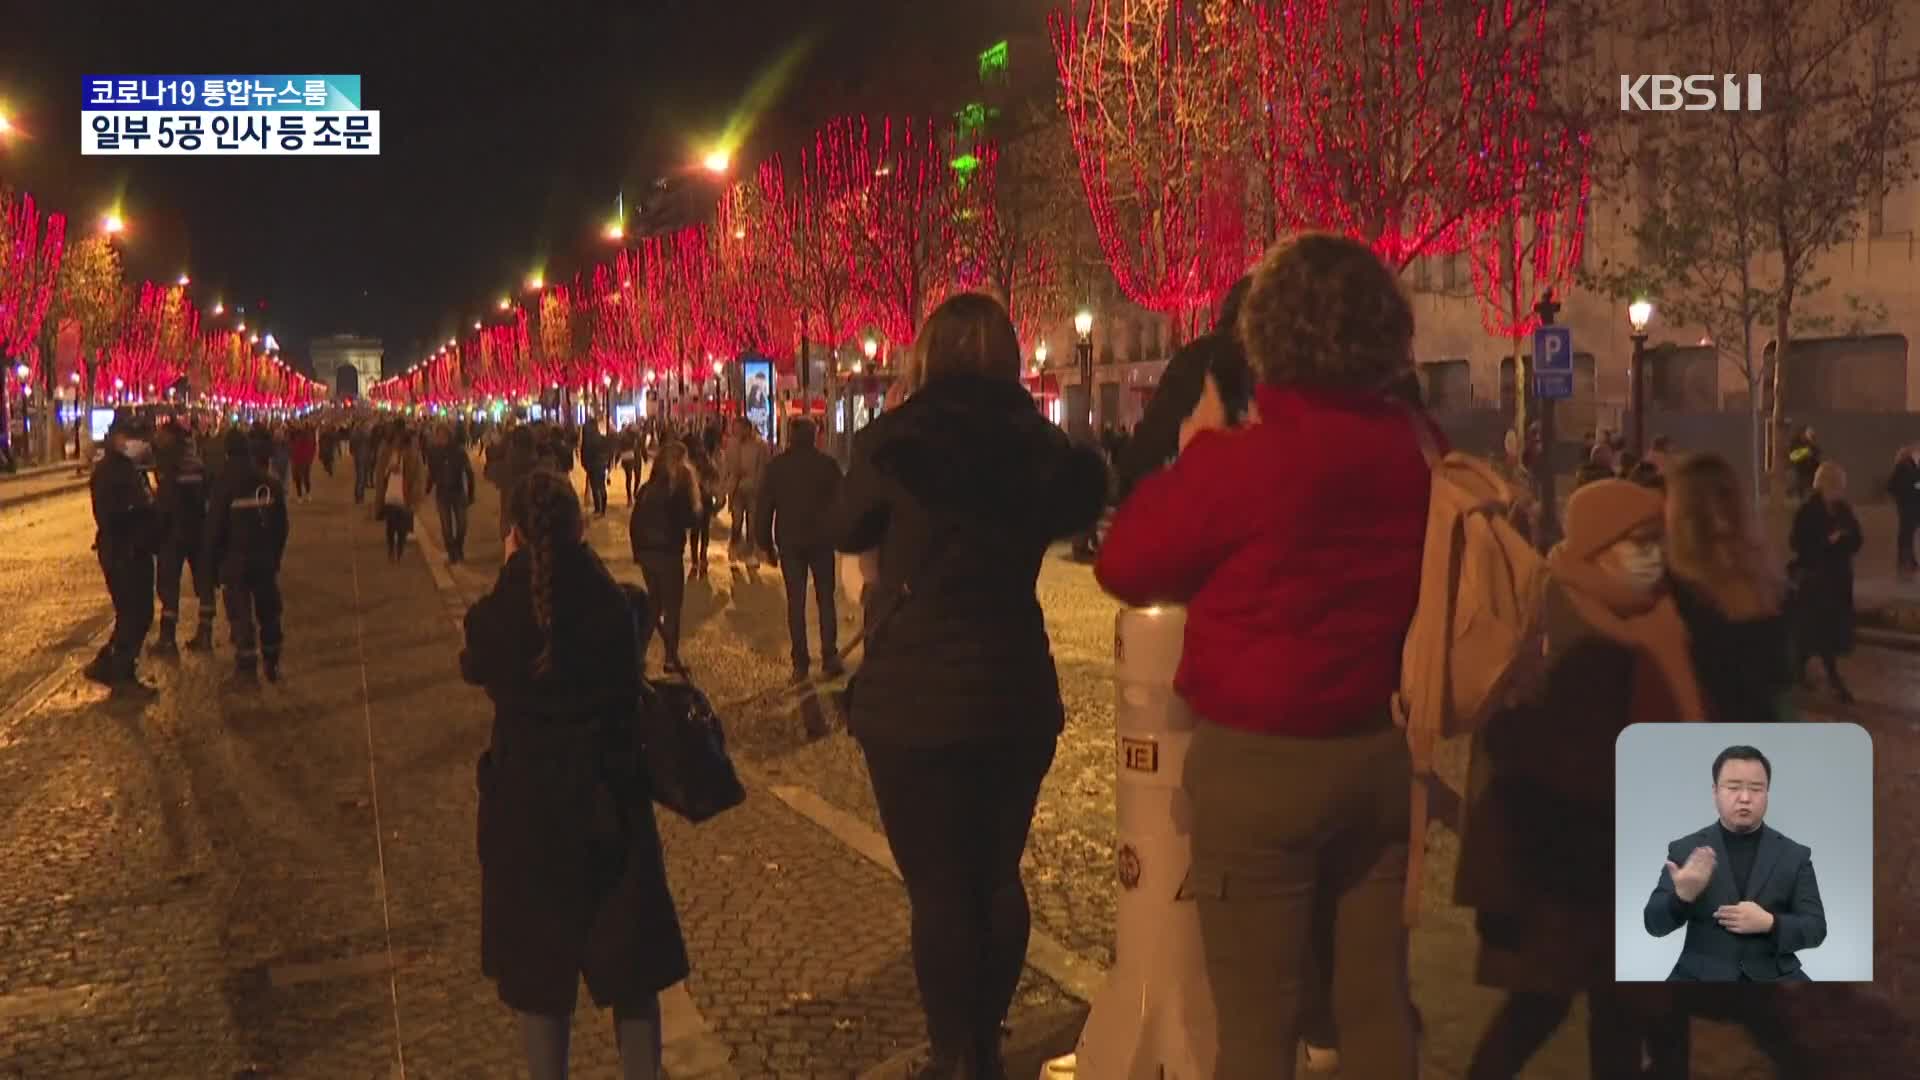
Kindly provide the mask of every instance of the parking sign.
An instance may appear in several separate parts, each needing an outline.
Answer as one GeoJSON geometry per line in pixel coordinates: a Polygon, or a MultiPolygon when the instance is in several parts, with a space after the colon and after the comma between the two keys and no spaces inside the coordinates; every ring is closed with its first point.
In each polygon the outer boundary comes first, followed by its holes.
{"type": "Polygon", "coordinates": [[[1544,400],[1563,400],[1571,397],[1573,389],[1573,354],[1570,328],[1562,325],[1542,325],[1534,334],[1533,371],[1535,397],[1544,400]]]}

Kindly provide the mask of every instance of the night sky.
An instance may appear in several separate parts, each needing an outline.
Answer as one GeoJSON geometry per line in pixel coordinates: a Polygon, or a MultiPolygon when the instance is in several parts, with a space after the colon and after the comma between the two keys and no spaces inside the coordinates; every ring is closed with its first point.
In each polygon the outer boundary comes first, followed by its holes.
{"type": "MultiPolygon", "coordinates": [[[[390,374],[483,313],[538,265],[557,281],[611,253],[600,233],[623,190],[630,207],[655,179],[689,169],[783,57],[798,56],[735,158],[745,163],[804,140],[820,120],[839,112],[919,114],[964,103],[979,49],[1013,32],[1036,32],[1049,6],[1040,0],[647,0],[497,4],[402,0],[381,3],[123,4],[13,0],[0,5],[0,102],[23,135],[0,143],[0,175],[91,229],[116,198],[124,206],[129,277],[169,281],[190,271],[198,299],[241,305],[304,366],[308,337],[348,331],[381,337],[390,374]],[[381,157],[82,157],[78,151],[84,74],[361,74],[363,108],[381,110],[381,157]]],[[[1014,60],[1051,65],[1046,55],[1014,60]]]]}

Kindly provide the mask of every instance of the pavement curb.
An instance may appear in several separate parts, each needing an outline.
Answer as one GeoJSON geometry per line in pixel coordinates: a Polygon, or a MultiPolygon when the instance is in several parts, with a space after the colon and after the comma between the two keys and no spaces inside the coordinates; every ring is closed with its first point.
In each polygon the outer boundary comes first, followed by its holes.
{"type": "Polygon", "coordinates": [[[88,483],[83,477],[69,484],[27,493],[16,497],[11,497],[6,494],[6,485],[0,483],[0,511],[31,504],[42,500],[85,489],[88,483]]]}
{"type": "Polygon", "coordinates": [[[1866,626],[1856,628],[1855,634],[1860,642],[1878,647],[1908,652],[1920,652],[1920,633],[1912,633],[1866,626]]]}
{"type": "MultiPolygon", "coordinates": [[[[1048,1061],[1074,1051],[1089,1011],[1086,1005],[1053,1010],[1010,1025],[1002,1041],[1007,1076],[1017,1078],[1037,1076],[1048,1061]]],[[[902,1052],[858,1074],[858,1080],[906,1080],[928,1049],[924,1044],[902,1052]]]]}

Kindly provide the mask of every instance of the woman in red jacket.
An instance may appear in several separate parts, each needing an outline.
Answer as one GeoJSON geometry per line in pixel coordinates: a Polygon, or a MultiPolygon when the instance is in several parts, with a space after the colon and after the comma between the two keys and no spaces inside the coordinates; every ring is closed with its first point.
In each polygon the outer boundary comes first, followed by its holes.
{"type": "Polygon", "coordinates": [[[1187,606],[1184,649],[1175,688],[1201,720],[1187,755],[1184,783],[1193,813],[1193,861],[1182,896],[1196,901],[1219,1024],[1218,1080],[1292,1078],[1316,902],[1334,911],[1333,1006],[1343,1073],[1378,1080],[1416,1076],[1415,1032],[1401,911],[1409,827],[1410,759],[1388,707],[1399,681],[1401,650],[1418,596],[1430,477],[1414,424],[1423,423],[1385,391],[1410,368],[1414,317],[1393,273],[1364,246],[1340,237],[1310,233],[1278,246],[1263,259],[1240,317],[1240,334],[1256,379],[1257,423],[1225,430],[1202,409],[1187,423],[1175,465],[1144,479],[1118,511],[1101,551],[1095,574],[1108,591],[1130,604],[1170,602],[1187,606]]]}
{"type": "Polygon", "coordinates": [[[290,436],[290,453],[294,485],[294,494],[299,501],[304,502],[310,497],[312,482],[312,468],[317,455],[317,436],[311,424],[300,423],[293,426],[290,436]]]}

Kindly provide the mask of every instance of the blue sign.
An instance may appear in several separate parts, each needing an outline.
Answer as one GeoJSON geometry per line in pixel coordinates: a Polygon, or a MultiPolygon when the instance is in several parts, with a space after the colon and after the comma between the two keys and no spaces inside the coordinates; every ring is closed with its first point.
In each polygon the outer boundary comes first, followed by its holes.
{"type": "Polygon", "coordinates": [[[1543,325],[1534,331],[1533,376],[1535,397],[1544,400],[1563,400],[1573,397],[1573,354],[1570,328],[1562,325],[1543,325]]]}

